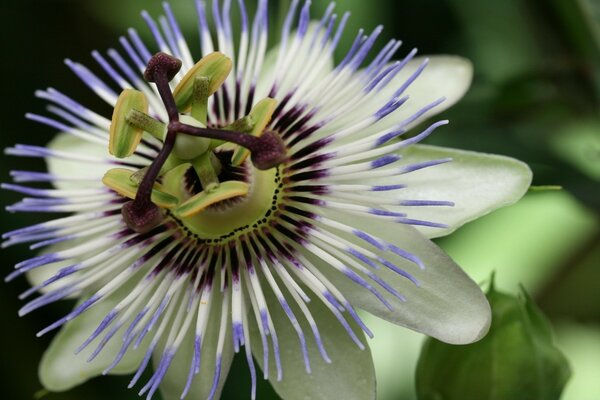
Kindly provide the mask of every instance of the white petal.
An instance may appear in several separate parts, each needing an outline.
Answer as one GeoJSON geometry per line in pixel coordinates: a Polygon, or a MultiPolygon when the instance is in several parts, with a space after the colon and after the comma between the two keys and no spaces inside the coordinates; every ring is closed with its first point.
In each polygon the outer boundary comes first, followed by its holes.
{"type": "MultiPolygon", "coordinates": [[[[26,277],[31,286],[35,286],[39,285],[58,274],[61,269],[73,264],[72,262],[66,261],[55,263],[41,268],[37,268],[27,272],[26,277]]],[[[75,273],[60,279],[60,285],[75,282],[78,278],[78,274],[75,273]]],[[[39,290],[39,293],[47,293],[53,290],[57,282],[44,287],[39,290]]],[[[81,293],[74,293],[64,298],[69,299],[78,298],[81,293]]]]}
{"type": "MultiPolygon", "coordinates": [[[[298,85],[303,83],[304,78],[301,79],[297,76],[303,76],[307,73],[306,62],[310,59],[312,48],[308,46],[311,42],[314,34],[319,25],[318,21],[312,21],[309,25],[305,38],[297,53],[293,55],[293,60],[291,66],[285,72],[280,74],[286,78],[285,80],[294,83],[298,85]]],[[[277,75],[276,67],[281,46],[279,42],[275,47],[270,48],[265,54],[264,63],[261,69],[256,90],[257,100],[268,96],[274,80],[277,75]]],[[[326,76],[334,67],[333,54],[326,54],[327,59],[317,78],[326,76]]],[[[289,53],[290,47],[296,36],[297,31],[295,30],[290,33],[287,46],[287,54],[289,53]]],[[[326,30],[322,28],[315,43],[320,43],[326,30]]],[[[279,92],[279,97],[284,96],[285,92],[279,92]]],[[[318,57],[326,57],[322,55],[318,57]]]]}
{"type": "MultiPolygon", "coordinates": [[[[416,227],[420,232],[431,238],[447,235],[466,223],[486,214],[498,208],[515,203],[525,194],[531,182],[532,174],[527,165],[515,159],[502,156],[423,145],[413,145],[402,152],[404,165],[437,159],[452,158],[451,162],[413,172],[385,180],[404,184],[408,187],[392,194],[404,200],[435,200],[450,201],[456,204],[452,207],[427,206],[405,207],[400,208],[411,218],[446,224],[449,228],[416,227]]],[[[392,193],[379,192],[388,197],[392,193]]]]}
{"type": "MultiPolygon", "coordinates": [[[[28,271],[25,275],[31,286],[36,286],[57,275],[61,269],[86,260],[86,256],[83,256],[42,266],[28,271]]],[[[87,237],[74,239],[51,245],[40,251],[39,255],[56,253],[57,252],[67,250],[86,243],[87,242],[98,238],[98,236],[89,236],[87,237]]],[[[57,281],[50,284],[40,289],[39,293],[46,293],[52,291],[58,286],[63,286],[70,282],[75,282],[81,275],[84,271],[77,271],[69,275],[63,277],[57,281]]],[[[94,293],[102,287],[105,286],[112,277],[110,275],[100,279],[84,290],[84,293],[94,293]]],[[[67,299],[82,297],[82,292],[76,292],[64,297],[67,299]]]]}
{"type": "MultiPolygon", "coordinates": [[[[54,186],[60,189],[78,189],[88,187],[97,187],[102,186],[101,180],[105,173],[111,166],[107,164],[68,160],[55,157],[48,157],[46,160],[49,173],[72,179],[76,179],[83,178],[87,181],[60,181],[54,182],[54,186]],[[89,181],[86,179],[94,179],[89,181]]],[[[52,150],[67,152],[77,155],[93,157],[109,158],[108,148],[95,143],[86,141],[66,133],[60,133],[46,146],[52,150]]]]}
{"type": "MultiPolygon", "coordinates": [[[[376,383],[372,357],[364,335],[354,321],[349,321],[355,332],[366,347],[365,350],[360,350],[330,311],[316,297],[308,306],[315,320],[326,350],[332,362],[328,364],[321,357],[310,328],[297,307],[292,308],[301,325],[307,340],[307,347],[312,371],[309,375],[305,369],[305,364],[298,337],[289,320],[275,298],[271,295],[267,299],[281,350],[282,380],[277,382],[277,372],[271,348],[269,364],[269,381],[280,397],[287,400],[328,400],[337,398],[347,400],[367,400],[376,398],[376,383]]],[[[263,367],[263,353],[260,335],[256,324],[252,324],[251,335],[252,350],[257,362],[263,367]]]]}
{"type": "MultiPolygon", "coordinates": [[[[122,297],[119,293],[107,298],[65,325],[53,339],[51,344],[44,354],[39,367],[39,374],[40,380],[44,387],[51,391],[65,391],[88,380],[101,374],[113,361],[123,342],[119,338],[119,332],[108,342],[106,346],[92,362],[86,362],[100,340],[96,338],[87,348],[77,355],[74,354],[75,350],[93,333],[103,319],[122,297]]],[[[136,370],[144,355],[144,343],[136,350],[130,349],[116,367],[112,370],[110,374],[128,374],[136,370]]]]}
{"type": "MultiPolygon", "coordinates": [[[[419,67],[428,57],[429,61],[425,69],[403,94],[409,96],[409,100],[382,122],[388,124],[388,120],[397,123],[411,116],[422,108],[444,97],[444,102],[425,114],[419,121],[440,113],[453,105],[461,99],[470,87],[473,75],[473,67],[470,61],[459,56],[443,55],[417,57],[409,62],[387,86],[379,93],[377,98],[389,99],[419,67]]],[[[416,122],[408,126],[415,126],[416,122]]]]}
{"type": "MultiPolygon", "coordinates": [[[[344,138],[341,143],[348,143],[352,140],[362,138],[391,129],[403,128],[408,129],[417,125],[426,119],[442,112],[460,100],[466,92],[471,84],[473,73],[473,67],[469,60],[456,56],[432,56],[430,57],[417,57],[407,63],[395,77],[388,82],[386,86],[377,90],[368,101],[346,115],[342,121],[349,125],[355,116],[361,116],[358,120],[372,117],[397,96],[395,100],[408,96],[408,100],[397,109],[366,128],[362,129],[351,137],[344,138]],[[417,71],[426,58],[430,59],[427,66],[403,92],[399,94],[395,93],[405,86],[408,79],[417,71]],[[438,104],[434,107],[430,106],[434,103],[438,104]]],[[[363,90],[356,87],[357,91],[349,96],[359,98],[364,95],[363,90]]]]}
{"type": "MultiPolygon", "coordinates": [[[[216,354],[220,328],[219,317],[221,306],[221,296],[215,296],[211,312],[210,321],[207,327],[204,343],[202,349],[201,365],[200,372],[196,375],[186,398],[190,400],[207,399],[211,391],[216,365],[216,354]]],[[[160,385],[160,391],[164,400],[179,400],[185,388],[194,352],[194,337],[193,332],[191,328],[189,333],[183,341],[180,348],[160,385]]],[[[220,377],[214,398],[219,399],[229,371],[234,355],[231,333],[231,328],[229,326],[225,339],[223,352],[220,377]]],[[[160,355],[155,351],[153,361],[155,368],[160,360],[160,355]]]]}
{"type": "MultiPolygon", "coordinates": [[[[381,251],[371,247],[370,249],[410,274],[419,281],[420,287],[389,269],[384,267],[374,272],[407,299],[405,303],[382,289],[381,292],[392,306],[393,310],[387,308],[367,290],[320,262],[321,270],[343,293],[351,303],[389,321],[409,328],[451,344],[464,344],[478,340],[488,332],[491,316],[490,307],[481,289],[438,247],[413,228],[399,223],[380,221],[374,221],[369,218],[331,210],[327,210],[326,215],[394,245],[419,257],[425,266],[422,271],[415,264],[388,251],[381,251]]],[[[339,233],[354,242],[359,243],[356,237],[339,233]]],[[[361,246],[366,246],[365,242],[360,241],[361,246]]]]}

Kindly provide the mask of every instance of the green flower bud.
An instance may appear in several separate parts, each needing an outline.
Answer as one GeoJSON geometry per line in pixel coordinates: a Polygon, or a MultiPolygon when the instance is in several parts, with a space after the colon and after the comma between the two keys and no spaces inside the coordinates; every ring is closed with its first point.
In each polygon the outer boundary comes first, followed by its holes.
{"type": "Polygon", "coordinates": [[[508,399],[531,400],[549,400],[558,399],[571,373],[567,360],[560,350],[555,347],[549,322],[523,289],[521,295],[517,297],[497,292],[492,283],[487,295],[492,311],[492,322],[490,330],[486,337],[474,344],[459,346],[450,345],[430,338],[424,343],[416,371],[416,387],[419,400],[499,400],[508,399]]]}

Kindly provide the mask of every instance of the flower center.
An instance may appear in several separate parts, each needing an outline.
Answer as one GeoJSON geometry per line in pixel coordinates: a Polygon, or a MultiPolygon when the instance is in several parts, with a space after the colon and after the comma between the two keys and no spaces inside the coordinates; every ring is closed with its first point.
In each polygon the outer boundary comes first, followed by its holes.
{"type": "Polygon", "coordinates": [[[226,79],[231,69],[231,60],[219,53],[213,53],[200,60],[181,80],[172,93],[169,83],[181,69],[181,61],[161,52],[151,58],[144,75],[149,82],[155,83],[168,115],[168,125],[147,115],[148,103],[143,93],[129,89],[122,92],[115,107],[111,123],[109,149],[110,153],[121,158],[133,155],[145,132],[162,141],[162,148],[149,166],[134,172],[123,169],[111,169],[103,178],[103,183],[120,194],[133,199],[122,207],[123,218],[130,228],[138,232],[145,232],[159,225],[168,215],[199,238],[216,241],[241,234],[245,230],[266,222],[276,207],[280,190],[279,164],[286,160],[286,149],[278,134],[266,129],[276,106],[275,100],[267,98],[257,103],[248,115],[227,126],[219,128],[208,127],[208,100],[226,79]]]}
{"type": "Polygon", "coordinates": [[[271,215],[276,211],[281,191],[281,183],[279,167],[266,170],[260,170],[253,168],[249,174],[249,186],[247,194],[239,197],[223,201],[207,208],[203,212],[184,217],[172,216],[176,221],[200,239],[205,239],[210,243],[216,243],[229,240],[239,236],[251,229],[257,229],[268,222],[271,215]]]}

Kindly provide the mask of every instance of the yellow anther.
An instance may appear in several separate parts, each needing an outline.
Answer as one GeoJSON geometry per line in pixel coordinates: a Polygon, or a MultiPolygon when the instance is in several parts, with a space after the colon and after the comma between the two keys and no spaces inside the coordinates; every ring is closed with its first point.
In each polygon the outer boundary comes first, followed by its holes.
{"type": "MultiPolygon", "coordinates": [[[[258,137],[262,135],[265,129],[270,122],[277,105],[277,100],[270,98],[265,98],[259,102],[253,107],[248,116],[250,121],[254,124],[250,133],[252,135],[258,137]]],[[[237,166],[243,163],[244,160],[249,156],[250,152],[248,149],[239,147],[234,154],[232,158],[232,165],[237,166]]]]}
{"type": "Polygon", "coordinates": [[[124,158],[133,154],[142,139],[143,130],[127,122],[127,117],[132,109],[144,113],[148,113],[148,102],[145,96],[142,92],[131,89],[125,89],[120,95],[114,108],[109,133],[109,153],[119,158],[124,158]]]}
{"type": "MultiPolygon", "coordinates": [[[[137,193],[138,187],[131,178],[135,171],[122,168],[115,168],[106,172],[106,173],[102,179],[103,184],[121,195],[131,199],[135,199],[137,193]]],[[[153,203],[162,208],[171,209],[176,207],[178,203],[177,198],[169,194],[162,191],[155,184],[155,187],[152,191],[151,199],[153,203]]]]}
{"type": "Polygon", "coordinates": [[[173,93],[178,109],[182,112],[187,112],[191,107],[193,99],[194,88],[196,77],[204,77],[210,79],[207,93],[207,97],[215,93],[227,78],[232,68],[232,61],[222,53],[214,52],[204,57],[189,70],[176,87],[173,93]]]}

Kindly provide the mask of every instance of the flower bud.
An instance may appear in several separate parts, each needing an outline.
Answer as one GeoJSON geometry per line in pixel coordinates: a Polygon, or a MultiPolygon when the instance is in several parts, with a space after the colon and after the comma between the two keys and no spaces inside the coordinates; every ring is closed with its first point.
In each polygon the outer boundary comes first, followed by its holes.
{"type": "Polygon", "coordinates": [[[559,349],[555,347],[549,322],[522,288],[522,295],[515,297],[496,291],[492,283],[487,295],[492,311],[492,322],[490,330],[486,337],[476,343],[462,346],[449,345],[430,338],[424,344],[416,370],[416,387],[419,400],[459,400],[474,399],[481,400],[492,399],[549,400],[558,399],[570,375],[570,369],[566,359],[559,349]]]}

